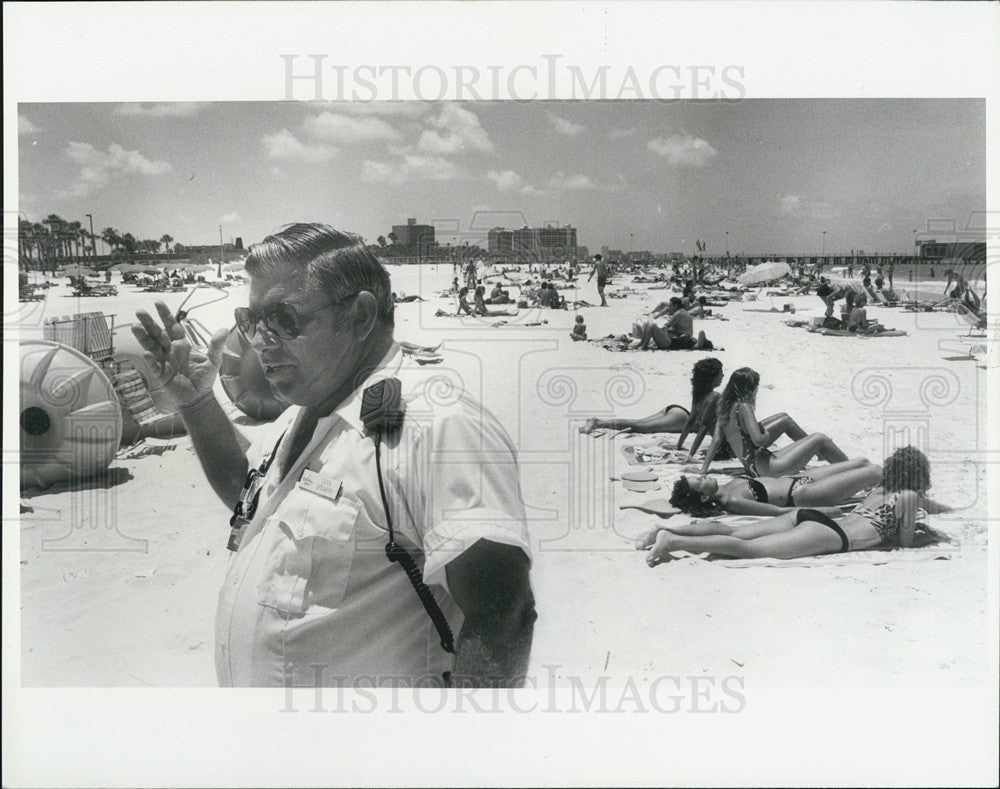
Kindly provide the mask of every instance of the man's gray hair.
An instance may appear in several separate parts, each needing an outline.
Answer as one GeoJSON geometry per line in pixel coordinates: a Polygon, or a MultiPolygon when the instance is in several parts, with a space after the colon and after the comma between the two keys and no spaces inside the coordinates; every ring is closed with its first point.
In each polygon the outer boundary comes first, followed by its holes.
{"type": "Polygon", "coordinates": [[[344,301],[362,291],[367,291],[376,298],[378,319],[385,323],[393,324],[394,303],[389,275],[385,268],[367,248],[359,236],[339,231],[329,226],[316,223],[295,223],[251,246],[244,268],[252,276],[279,276],[292,272],[301,272],[305,286],[320,286],[334,302],[344,301]]]}

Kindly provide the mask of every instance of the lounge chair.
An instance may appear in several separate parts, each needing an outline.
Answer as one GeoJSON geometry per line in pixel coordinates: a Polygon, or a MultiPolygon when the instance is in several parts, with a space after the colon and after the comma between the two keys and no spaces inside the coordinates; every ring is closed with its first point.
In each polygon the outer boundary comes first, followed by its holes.
{"type": "Polygon", "coordinates": [[[23,302],[44,300],[46,294],[37,292],[39,286],[34,284],[19,285],[19,301],[23,302]]]}
{"type": "Polygon", "coordinates": [[[139,372],[127,359],[116,359],[109,374],[121,405],[124,419],[123,436],[123,445],[148,436],[164,437],[183,435],[186,431],[180,416],[163,408],[155,402],[146,383],[139,372]]]}
{"type": "Polygon", "coordinates": [[[46,318],[43,328],[43,339],[54,341],[73,348],[99,363],[111,358],[113,350],[112,330],[114,318],[101,312],[92,312],[69,316],[46,318]]]}
{"type": "Polygon", "coordinates": [[[109,284],[100,284],[92,285],[81,278],[77,280],[74,290],[72,295],[77,297],[88,296],[99,296],[104,297],[117,295],[117,288],[109,284]]]}

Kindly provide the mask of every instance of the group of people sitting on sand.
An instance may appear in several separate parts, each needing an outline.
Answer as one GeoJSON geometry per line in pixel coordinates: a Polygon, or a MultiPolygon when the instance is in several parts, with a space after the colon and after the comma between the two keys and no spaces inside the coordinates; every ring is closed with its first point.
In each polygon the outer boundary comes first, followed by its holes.
{"type": "Polygon", "coordinates": [[[696,362],[692,376],[692,404],[690,410],[673,404],[643,419],[589,419],[580,430],[586,433],[607,429],[641,433],[680,433],[675,448],[681,451],[689,434],[697,434],[685,462],[691,463],[704,437],[713,436],[701,466],[676,480],[669,505],[698,519],[684,523],[672,520],[640,536],[635,547],[649,552],[648,561],[651,567],[671,559],[671,552],[708,553],[729,558],[791,558],[890,547],[913,547],[945,539],[926,524],[926,515],[951,510],[927,497],[931,474],[927,457],[914,447],[899,448],[879,466],[863,458],[850,459],[825,433],[807,433],[786,413],[775,414],[759,421],[754,410],[760,382],[758,372],[746,367],[734,371],[721,394],[716,389],[723,380],[722,362],[711,357],[696,362]],[[743,473],[724,483],[706,475],[714,459],[738,458],[743,473]],[[725,513],[773,517],[749,525],[711,520],[725,513]],[[846,513],[842,506],[860,493],[863,497],[854,510],[846,513]],[[770,448],[783,435],[792,441],[785,448],[770,448]],[[802,473],[810,462],[817,459],[828,464],[802,473]]]}
{"type": "Polygon", "coordinates": [[[869,302],[868,293],[870,289],[859,289],[853,286],[835,286],[824,277],[820,277],[816,293],[824,303],[826,308],[823,324],[825,329],[844,330],[858,334],[876,335],[892,331],[876,320],[868,318],[866,307],[869,302]],[[837,318],[833,315],[836,302],[844,298],[844,305],[841,309],[841,317],[837,318]]]}
{"type": "MultiPolygon", "coordinates": [[[[713,345],[702,330],[694,334],[692,313],[686,307],[682,297],[674,296],[667,303],[658,305],[651,314],[651,319],[635,323],[632,329],[633,347],[639,350],[649,350],[651,342],[655,348],[662,350],[689,350],[694,349],[713,350],[713,345]],[[665,315],[667,319],[662,325],[656,324],[656,319],[665,315]]],[[[704,314],[704,305],[698,304],[699,314],[704,314]]]]}

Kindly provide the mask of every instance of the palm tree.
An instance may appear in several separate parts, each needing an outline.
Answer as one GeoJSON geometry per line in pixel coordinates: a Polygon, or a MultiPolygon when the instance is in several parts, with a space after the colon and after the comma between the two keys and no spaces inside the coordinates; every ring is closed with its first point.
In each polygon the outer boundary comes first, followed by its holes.
{"type": "Polygon", "coordinates": [[[19,262],[23,260],[27,261],[29,265],[37,260],[34,254],[40,249],[39,241],[34,230],[34,225],[28,220],[18,217],[18,250],[19,262]]]}
{"type": "Polygon", "coordinates": [[[124,233],[120,239],[120,245],[130,260],[132,260],[139,244],[138,240],[130,233],[124,233]]]}
{"type": "Polygon", "coordinates": [[[174,240],[169,234],[165,234],[161,237],[160,242],[166,246],[166,251],[169,255],[170,251],[170,245],[174,240]]]}
{"type": "Polygon", "coordinates": [[[67,242],[67,246],[72,248],[77,258],[80,258],[81,240],[81,232],[85,233],[81,222],[77,221],[72,221],[67,224],[66,228],[67,242]]]}
{"type": "Polygon", "coordinates": [[[105,227],[101,233],[101,238],[107,245],[110,249],[111,254],[114,254],[120,245],[122,241],[121,237],[116,229],[112,227],[105,227]]]}
{"type": "Polygon", "coordinates": [[[64,230],[66,222],[63,218],[55,214],[50,214],[41,222],[49,228],[49,233],[56,242],[57,254],[64,254],[65,242],[64,230]]]}

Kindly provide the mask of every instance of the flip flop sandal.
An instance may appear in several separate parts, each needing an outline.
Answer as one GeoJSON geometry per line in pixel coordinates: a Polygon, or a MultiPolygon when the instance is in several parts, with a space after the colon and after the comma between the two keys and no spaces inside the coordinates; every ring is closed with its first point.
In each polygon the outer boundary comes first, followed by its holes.
{"type": "Polygon", "coordinates": [[[646,469],[642,471],[627,471],[623,473],[619,477],[611,479],[619,479],[623,481],[638,482],[650,482],[655,481],[659,478],[654,474],[646,469]]]}
{"type": "Polygon", "coordinates": [[[623,484],[626,489],[633,492],[648,492],[658,490],[662,487],[659,481],[654,480],[652,481],[624,481],[623,484]]]}
{"type": "Polygon", "coordinates": [[[668,518],[681,512],[672,506],[667,499],[652,499],[637,505],[620,505],[619,509],[634,509],[663,518],[668,518]]]}

